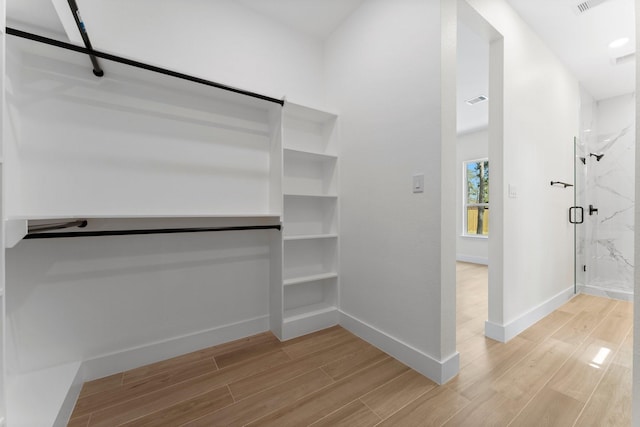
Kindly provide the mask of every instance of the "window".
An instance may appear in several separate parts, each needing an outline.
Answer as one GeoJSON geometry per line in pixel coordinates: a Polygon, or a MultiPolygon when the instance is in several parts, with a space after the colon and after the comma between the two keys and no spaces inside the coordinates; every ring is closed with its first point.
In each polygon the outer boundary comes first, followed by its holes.
{"type": "Polygon", "coordinates": [[[464,187],[463,191],[464,197],[463,218],[464,216],[463,234],[469,236],[488,236],[489,232],[489,163],[487,159],[480,159],[471,161],[464,162],[464,187]]]}

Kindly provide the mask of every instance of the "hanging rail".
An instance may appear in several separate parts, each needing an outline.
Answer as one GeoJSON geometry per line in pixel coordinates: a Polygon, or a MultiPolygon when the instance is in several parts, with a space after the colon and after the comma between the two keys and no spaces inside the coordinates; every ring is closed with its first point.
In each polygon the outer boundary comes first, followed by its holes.
{"type": "Polygon", "coordinates": [[[115,236],[132,235],[172,234],[185,233],[213,232],[226,231],[253,230],[261,230],[272,229],[281,230],[281,225],[258,225],[256,226],[241,226],[219,227],[179,228],[149,229],[115,230],[100,230],[94,231],[72,232],[50,233],[41,233],[27,234],[23,239],[37,239],[60,238],[83,237],[115,236]]]}
{"type": "Polygon", "coordinates": [[[263,100],[284,106],[284,100],[274,98],[253,92],[218,83],[197,77],[148,64],[118,56],[94,50],[31,33],[9,27],[6,27],[6,34],[69,50],[127,65],[134,67],[169,76],[220,89],[263,100]]]}

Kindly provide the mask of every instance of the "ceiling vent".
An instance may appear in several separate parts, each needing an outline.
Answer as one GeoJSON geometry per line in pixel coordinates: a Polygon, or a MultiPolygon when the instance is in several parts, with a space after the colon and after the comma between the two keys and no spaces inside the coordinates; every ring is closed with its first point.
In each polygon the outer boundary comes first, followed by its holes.
{"type": "Polygon", "coordinates": [[[466,103],[470,105],[474,105],[488,100],[488,97],[484,95],[479,95],[479,96],[472,98],[466,101],[466,103]]]}
{"type": "Polygon", "coordinates": [[[635,52],[633,52],[619,57],[613,58],[612,59],[613,65],[619,65],[631,62],[635,59],[636,55],[635,52]]]}
{"type": "Polygon", "coordinates": [[[584,13],[597,6],[610,0],[585,0],[583,1],[579,1],[576,5],[575,3],[573,8],[575,13],[580,14],[584,13]]]}

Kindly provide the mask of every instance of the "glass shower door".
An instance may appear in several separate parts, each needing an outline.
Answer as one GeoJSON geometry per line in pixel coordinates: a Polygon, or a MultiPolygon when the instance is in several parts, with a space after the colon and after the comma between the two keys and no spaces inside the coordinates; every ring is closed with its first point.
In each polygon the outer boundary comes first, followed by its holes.
{"type": "Polygon", "coordinates": [[[574,293],[577,293],[578,288],[585,285],[587,272],[586,264],[588,247],[587,243],[587,228],[584,221],[585,217],[584,207],[586,206],[587,158],[588,154],[586,144],[581,139],[576,137],[573,142],[574,146],[574,195],[573,206],[570,210],[570,222],[572,222],[574,229],[574,293]]]}

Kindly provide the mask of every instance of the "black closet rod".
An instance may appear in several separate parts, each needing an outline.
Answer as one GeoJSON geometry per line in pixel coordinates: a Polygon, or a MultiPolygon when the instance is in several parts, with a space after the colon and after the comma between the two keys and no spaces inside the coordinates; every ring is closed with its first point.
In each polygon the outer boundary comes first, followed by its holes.
{"type": "Polygon", "coordinates": [[[228,91],[278,104],[284,106],[284,100],[273,98],[268,96],[222,84],[186,74],[114,55],[79,46],[61,41],[38,35],[9,27],[6,27],[6,33],[10,35],[27,39],[49,45],[97,57],[161,74],[228,91]]]}
{"type": "Polygon", "coordinates": [[[238,226],[226,227],[204,228],[177,228],[155,229],[110,230],[87,231],[79,232],[43,233],[39,233],[27,234],[23,239],[39,239],[60,238],[83,237],[113,236],[136,235],[167,234],[190,233],[229,231],[252,230],[261,230],[272,229],[281,230],[281,225],[260,225],[256,226],[238,226]]]}

